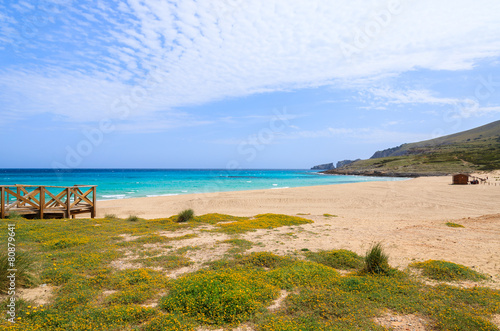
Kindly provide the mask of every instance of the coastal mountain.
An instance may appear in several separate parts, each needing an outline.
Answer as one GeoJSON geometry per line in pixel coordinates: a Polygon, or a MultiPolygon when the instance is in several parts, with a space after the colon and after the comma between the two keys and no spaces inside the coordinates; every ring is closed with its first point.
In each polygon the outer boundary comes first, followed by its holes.
{"type": "Polygon", "coordinates": [[[329,170],[342,167],[359,160],[361,159],[357,159],[355,160],[346,160],[338,161],[336,165],[335,165],[332,163],[323,164],[315,166],[312,167],[311,170],[329,170]]]}
{"type": "Polygon", "coordinates": [[[312,170],[328,170],[335,169],[335,165],[332,163],[326,163],[328,164],[323,164],[314,166],[310,169],[312,170]]]}
{"type": "Polygon", "coordinates": [[[399,146],[375,152],[369,160],[359,160],[325,172],[332,174],[375,175],[382,176],[400,176],[409,177],[431,175],[444,175],[456,172],[467,172],[500,169],[500,121],[496,121],[483,126],[446,136],[420,142],[404,144],[399,146]]]}

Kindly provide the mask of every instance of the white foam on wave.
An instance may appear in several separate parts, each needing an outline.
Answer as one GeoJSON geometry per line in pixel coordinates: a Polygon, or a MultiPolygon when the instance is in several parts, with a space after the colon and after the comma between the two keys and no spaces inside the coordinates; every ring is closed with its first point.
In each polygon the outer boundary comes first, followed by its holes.
{"type": "Polygon", "coordinates": [[[274,186],[278,186],[278,184],[271,184],[274,186]]]}
{"type": "Polygon", "coordinates": [[[180,194],[161,194],[159,195],[146,195],[146,197],[153,197],[168,196],[176,196],[180,194]]]}
{"type": "Polygon", "coordinates": [[[273,187],[275,188],[270,188],[273,189],[287,189],[291,187],[273,187]]]}
{"type": "Polygon", "coordinates": [[[118,199],[122,199],[127,195],[123,194],[118,194],[116,195],[102,195],[103,198],[118,199]]]}

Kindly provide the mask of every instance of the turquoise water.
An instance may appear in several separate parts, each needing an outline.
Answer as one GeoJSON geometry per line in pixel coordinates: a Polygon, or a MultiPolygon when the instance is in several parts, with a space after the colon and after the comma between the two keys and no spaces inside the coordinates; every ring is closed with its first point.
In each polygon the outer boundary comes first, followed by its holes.
{"type": "Polygon", "coordinates": [[[401,178],[371,177],[331,175],[320,174],[316,171],[306,170],[208,170],[138,169],[85,169],[57,171],[50,169],[0,169],[0,185],[8,185],[19,184],[48,186],[49,185],[65,186],[82,185],[97,185],[97,200],[104,200],[186,194],[263,189],[281,189],[295,187],[336,184],[352,183],[368,181],[385,181],[402,180],[401,178]]]}

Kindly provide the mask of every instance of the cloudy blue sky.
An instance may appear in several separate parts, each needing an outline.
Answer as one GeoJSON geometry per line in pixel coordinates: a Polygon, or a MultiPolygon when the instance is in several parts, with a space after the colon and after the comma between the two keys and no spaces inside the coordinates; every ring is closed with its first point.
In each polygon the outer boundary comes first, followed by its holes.
{"type": "Polygon", "coordinates": [[[316,164],[354,158],[369,158],[376,150],[465,130],[500,119],[500,2],[496,0],[251,0],[145,0],[107,1],[46,0],[14,1],[0,1],[0,167],[85,168],[308,168],[316,164]]]}

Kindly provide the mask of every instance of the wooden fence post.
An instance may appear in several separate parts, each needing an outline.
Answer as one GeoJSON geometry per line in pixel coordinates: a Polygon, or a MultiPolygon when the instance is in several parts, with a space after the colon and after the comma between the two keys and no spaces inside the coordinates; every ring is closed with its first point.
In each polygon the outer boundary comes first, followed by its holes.
{"type": "Polygon", "coordinates": [[[68,188],[66,188],[67,199],[66,204],[66,218],[70,218],[71,210],[71,203],[70,198],[71,194],[71,190],[68,186],[68,188]]]}
{"type": "Polygon", "coordinates": [[[93,197],[92,199],[93,203],[92,209],[91,212],[91,218],[95,218],[96,216],[97,207],[96,200],[96,186],[94,186],[92,191],[93,197]]]}
{"type": "MultiPolygon", "coordinates": [[[[19,197],[20,195],[20,186],[19,188],[18,184],[16,184],[16,192],[19,197]]],[[[23,202],[20,200],[18,199],[20,198],[15,198],[19,201],[18,205],[19,207],[23,206],[23,202]]]]}
{"type": "Polygon", "coordinates": [[[0,205],[1,203],[0,210],[0,218],[3,219],[5,218],[5,201],[4,203],[5,195],[5,188],[2,186],[0,189],[0,205]]]}
{"type": "Polygon", "coordinates": [[[44,218],[44,214],[45,198],[45,188],[42,186],[40,186],[40,210],[39,215],[40,213],[40,219],[42,219],[44,218]]]}

